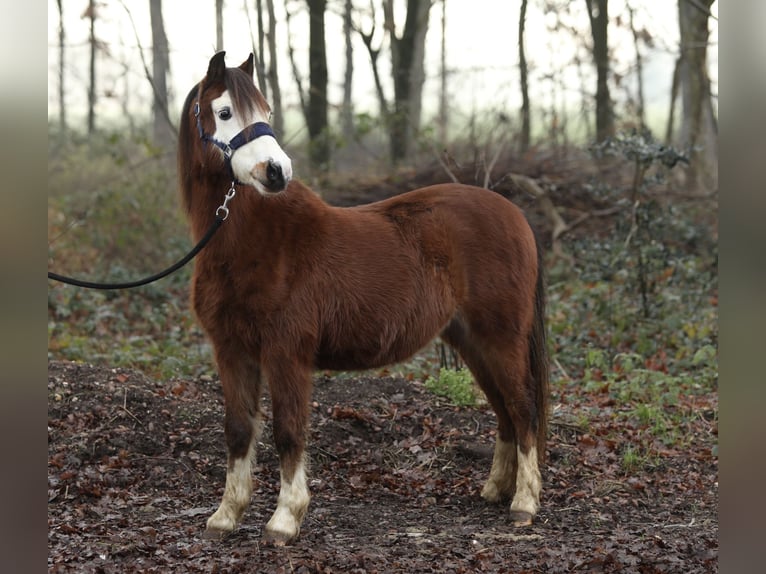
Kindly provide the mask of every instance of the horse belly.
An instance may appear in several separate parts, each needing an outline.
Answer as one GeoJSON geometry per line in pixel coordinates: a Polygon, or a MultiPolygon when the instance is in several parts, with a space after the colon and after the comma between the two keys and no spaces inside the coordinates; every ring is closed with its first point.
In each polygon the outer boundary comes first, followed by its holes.
{"type": "Polygon", "coordinates": [[[406,360],[417,352],[442,331],[451,318],[449,313],[422,313],[414,313],[403,320],[391,320],[391,317],[368,317],[352,323],[345,323],[343,328],[326,332],[321,340],[316,357],[316,366],[321,369],[340,370],[360,370],[379,367],[406,360]]]}

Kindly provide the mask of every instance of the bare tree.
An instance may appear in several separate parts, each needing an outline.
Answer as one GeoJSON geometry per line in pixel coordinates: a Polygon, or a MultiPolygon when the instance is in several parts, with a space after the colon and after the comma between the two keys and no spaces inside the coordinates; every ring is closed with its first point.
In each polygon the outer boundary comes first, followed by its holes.
{"type": "Polygon", "coordinates": [[[58,36],[59,46],[59,57],[58,66],[59,84],[58,88],[59,116],[59,121],[60,137],[64,138],[66,134],[67,128],[65,98],[65,33],[63,4],[62,0],[57,0],[59,16],[59,32],[58,36]]]}
{"type": "Polygon", "coordinates": [[[296,84],[301,113],[303,114],[305,119],[308,113],[307,96],[304,87],[304,81],[297,62],[292,37],[292,23],[293,13],[286,4],[287,49],[288,55],[291,67],[293,78],[296,84]]]}
{"type": "Polygon", "coordinates": [[[596,111],[596,137],[599,142],[614,134],[614,113],[608,83],[609,74],[608,31],[608,0],[586,0],[592,35],[594,60],[597,72],[596,111]]]}
{"type": "Polygon", "coordinates": [[[713,110],[710,80],[707,67],[707,49],[709,38],[708,22],[710,15],[710,9],[715,0],[678,0],[681,50],[678,65],[678,79],[681,95],[683,114],[682,118],[680,140],[690,148],[690,164],[688,172],[687,185],[690,190],[710,190],[715,188],[717,177],[717,121],[713,110]]]}
{"type": "Polygon", "coordinates": [[[97,50],[95,32],[96,11],[95,0],[90,0],[84,16],[90,20],[89,44],[90,50],[89,77],[88,94],[88,104],[87,127],[88,135],[92,135],[95,131],[95,116],[96,94],[96,62],[95,64],[97,50]]]}
{"type": "Polygon", "coordinates": [[[378,66],[378,58],[382,47],[373,48],[373,42],[377,27],[376,20],[376,14],[372,0],[370,0],[370,7],[371,25],[369,33],[361,29],[361,27],[357,27],[363,42],[367,48],[370,58],[374,81],[380,109],[380,113],[383,120],[384,124],[388,125],[390,115],[388,102],[383,89],[378,66]]]}
{"type": "Polygon", "coordinates": [[[154,121],[154,126],[160,130],[159,126],[165,123],[164,134],[156,133],[159,143],[167,143],[177,138],[177,130],[168,112],[168,102],[167,77],[169,66],[168,48],[162,19],[161,6],[161,0],[157,0],[156,7],[154,4],[155,0],[150,0],[150,14],[152,22],[153,44],[153,67],[156,73],[162,77],[158,79],[160,85],[155,80],[154,74],[150,69],[144,54],[145,50],[141,42],[139,33],[131,11],[124,0],[118,0],[127,14],[131,24],[135,38],[145,77],[152,90],[154,121]]]}
{"type": "Polygon", "coordinates": [[[327,90],[328,78],[325,35],[325,20],[326,0],[306,0],[309,10],[309,91],[306,112],[306,120],[310,139],[309,146],[309,158],[313,168],[325,171],[329,168],[330,152],[330,142],[329,138],[327,90]]]}
{"type": "Polygon", "coordinates": [[[637,115],[639,124],[642,129],[646,126],[645,113],[645,107],[643,83],[643,62],[640,47],[641,33],[636,29],[635,22],[635,10],[629,1],[627,7],[629,14],[629,23],[634,41],[634,45],[636,62],[637,86],[637,92],[636,96],[637,104],[637,115]]]}
{"type": "Polygon", "coordinates": [[[343,100],[341,108],[340,120],[342,132],[345,140],[350,141],[353,137],[354,130],[352,93],[353,71],[353,55],[352,32],[353,31],[352,20],[353,0],[345,0],[344,4],[343,19],[343,29],[345,45],[345,65],[343,89],[343,100]]]}
{"type": "Polygon", "coordinates": [[[254,56],[254,66],[259,88],[263,95],[268,101],[268,85],[266,80],[264,42],[265,34],[263,20],[263,12],[262,0],[256,0],[255,5],[257,16],[257,25],[254,27],[252,22],[248,4],[248,0],[243,0],[243,7],[247,18],[251,39],[252,52],[254,56]],[[253,28],[257,29],[258,39],[257,44],[253,34],[253,28]]]}
{"type": "Polygon", "coordinates": [[[439,120],[438,124],[439,130],[439,142],[442,149],[446,148],[448,135],[448,113],[447,90],[447,54],[446,19],[446,4],[447,0],[441,0],[442,5],[441,22],[441,42],[440,65],[440,88],[439,111],[439,120]]]}
{"type": "Polygon", "coordinates": [[[372,30],[368,33],[359,30],[370,55],[378,96],[380,101],[383,118],[389,130],[391,160],[396,164],[407,157],[413,145],[414,139],[420,124],[423,85],[425,80],[424,69],[425,44],[429,15],[433,0],[407,0],[407,10],[404,27],[401,36],[397,36],[394,12],[394,0],[383,0],[384,23],[383,28],[389,39],[391,54],[391,66],[394,89],[393,105],[389,104],[382,88],[377,64],[380,48],[373,48],[372,44],[375,33],[375,11],[371,1],[372,21],[372,30]]]}
{"type": "Polygon", "coordinates": [[[161,147],[170,147],[174,139],[174,127],[169,123],[167,77],[169,69],[169,54],[167,37],[165,32],[162,11],[162,0],[150,0],[150,13],[153,43],[152,50],[152,77],[151,81],[153,88],[153,136],[155,144],[161,147]]]}
{"type": "Polygon", "coordinates": [[[254,66],[256,73],[259,88],[263,95],[268,99],[268,94],[263,62],[263,36],[261,8],[262,8],[261,1],[257,0],[256,5],[256,9],[258,12],[258,24],[257,28],[259,36],[259,43],[257,46],[252,33],[253,28],[248,5],[248,0],[243,0],[243,7],[247,18],[249,31],[250,31],[252,52],[254,56],[254,66]]]}
{"type": "Polygon", "coordinates": [[[216,52],[222,51],[224,49],[223,42],[223,0],[216,0],[216,16],[215,20],[216,28],[216,52]]]}
{"type": "Polygon", "coordinates": [[[522,101],[521,113],[522,121],[520,143],[520,149],[521,153],[525,153],[528,149],[530,145],[530,133],[531,129],[530,122],[530,103],[528,87],[528,70],[524,47],[525,26],[527,5],[527,0],[522,0],[520,10],[518,29],[518,46],[519,56],[520,78],[522,101]]]}
{"type": "Polygon", "coordinates": [[[425,78],[424,73],[425,39],[428,27],[428,21],[432,0],[408,0],[405,24],[401,37],[397,37],[395,31],[394,0],[384,0],[384,12],[385,26],[389,34],[391,50],[392,72],[394,83],[394,111],[391,121],[391,154],[393,162],[397,162],[407,157],[414,141],[415,134],[419,128],[422,102],[422,91],[425,78]]]}
{"type": "Polygon", "coordinates": [[[270,103],[273,111],[273,119],[272,124],[277,134],[283,134],[284,130],[284,121],[277,63],[276,32],[276,20],[273,0],[267,0],[266,2],[269,21],[269,29],[267,34],[269,51],[269,62],[267,75],[272,95],[270,103]]]}

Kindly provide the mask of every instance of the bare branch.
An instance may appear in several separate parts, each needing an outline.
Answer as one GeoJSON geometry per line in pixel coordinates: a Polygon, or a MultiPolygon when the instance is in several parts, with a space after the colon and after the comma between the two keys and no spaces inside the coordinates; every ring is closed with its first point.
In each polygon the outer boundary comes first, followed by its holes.
{"type": "Polygon", "coordinates": [[[303,87],[303,81],[296,62],[294,47],[292,41],[291,24],[292,14],[285,5],[286,17],[286,22],[288,42],[288,54],[295,81],[297,86],[301,110],[306,119],[308,115],[308,109],[306,101],[306,93],[303,87]]]}
{"type": "Polygon", "coordinates": [[[454,183],[460,183],[458,178],[456,176],[450,169],[446,163],[442,158],[440,153],[436,152],[435,156],[437,160],[442,167],[450,178],[454,183]]]}
{"type": "Polygon", "coordinates": [[[508,173],[504,177],[508,178],[518,187],[523,191],[528,193],[536,198],[547,217],[553,224],[552,238],[554,245],[560,235],[568,229],[568,226],[558,212],[553,203],[548,195],[536,181],[529,177],[521,174],[508,173]]]}
{"type": "Polygon", "coordinates": [[[489,189],[489,182],[491,173],[494,167],[497,162],[502,151],[504,147],[504,143],[501,142],[490,163],[485,170],[485,174],[483,186],[484,188],[489,189]]]}
{"type": "MultiPolygon", "coordinates": [[[[255,67],[258,80],[259,88],[265,97],[267,97],[267,87],[264,75],[262,55],[257,48],[255,38],[252,32],[253,26],[248,5],[248,0],[243,0],[243,5],[246,15],[250,32],[252,51],[254,58],[255,67]]],[[[260,20],[260,9],[259,12],[259,22],[260,20]]]]}
{"type": "MultiPolygon", "coordinates": [[[[156,101],[163,101],[157,90],[152,74],[150,71],[144,55],[144,49],[141,43],[137,28],[131,12],[123,0],[119,0],[120,4],[126,12],[129,18],[134,34],[139,50],[138,50],[146,78],[152,89],[153,96],[156,101]]],[[[172,120],[166,106],[162,106],[162,113],[165,119],[171,127],[176,140],[178,136],[178,131],[177,127],[172,120]]]]}

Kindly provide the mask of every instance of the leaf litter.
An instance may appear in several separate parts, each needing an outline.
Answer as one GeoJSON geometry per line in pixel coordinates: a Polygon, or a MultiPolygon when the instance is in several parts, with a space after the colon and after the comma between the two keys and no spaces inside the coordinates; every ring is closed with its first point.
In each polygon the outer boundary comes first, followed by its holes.
{"type": "Polygon", "coordinates": [[[426,391],[422,383],[391,376],[315,377],[310,445],[312,501],[298,542],[283,549],[262,544],[261,532],[276,504],[279,484],[278,464],[267,419],[255,466],[253,499],[238,529],[220,542],[201,538],[206,519],[219,502],[225,479],[222,394],[218,382],[208,378],[159,382],[135,371],[50,360],[48,387],[48,572],[166,572],[369,573],[578,572],[695,573],[718,571],[718,493],[717,426],[706,413],[717,412],[717,394],[693,395],[673,408],[690,408],[701,414],[685,424],[679,445],[667,445],[652,437],[646,427],[615,415],[621,405],[604,405],[604,396],[579,390],[575,385],[554,389],[554,401],[540,513],[532,527],[514,529],[506,505],[487,504],[479,495],[491,463],[496,421],[488,406],[458,408],[426,391]]]}

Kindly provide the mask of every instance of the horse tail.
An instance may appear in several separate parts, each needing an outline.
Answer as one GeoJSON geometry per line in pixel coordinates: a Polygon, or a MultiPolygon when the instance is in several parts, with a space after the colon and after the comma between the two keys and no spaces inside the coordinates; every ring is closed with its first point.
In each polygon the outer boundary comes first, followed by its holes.
{"type": "Polygon", "coordinates": [[[529,362],[531,381],[535,389],[536,415],[537,452],[539,461],[544,463],[546,450],[546,442],[548,430],[549,369],[546,329],[545,322],[545,307],[546,303],[543,253],[539,242],[536,237],[536,245],[538,257],[537,274],[535,293],[533,325],[529,335],[529,362]]]}

